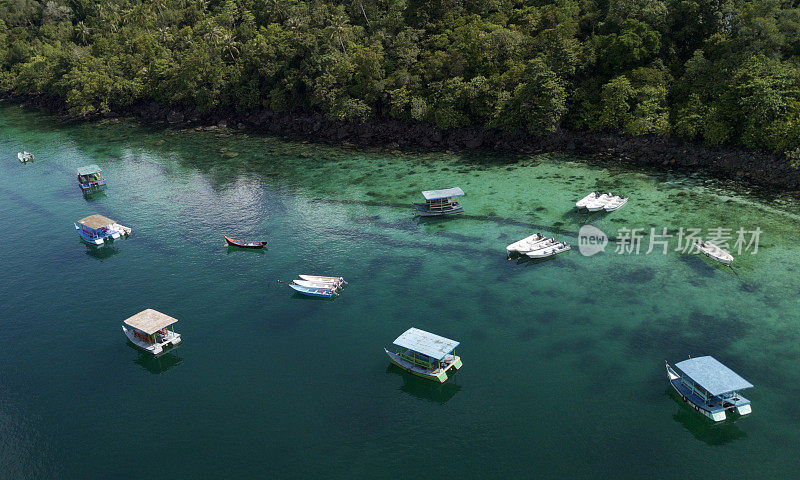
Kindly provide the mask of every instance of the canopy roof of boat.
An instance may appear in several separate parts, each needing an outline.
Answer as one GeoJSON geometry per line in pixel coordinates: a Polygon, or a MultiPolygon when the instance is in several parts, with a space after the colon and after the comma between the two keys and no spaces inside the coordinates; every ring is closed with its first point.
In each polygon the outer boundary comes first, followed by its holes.
{"type": "Polygon", "coordinates": [[[177,322],[179,320],[152,309],[147,309],[127,319],[123,322],[127,325],[150,335],[177,322]]]}
{"type": "Polygon", "coordinates": [[[116,222],[108,218],[99,214],[95,214],[84,218],[77,222],[93,229],[96,229],[108,226],[116,222]]]}
{"type": "Polygon", "coordinates": [[[462,189],[458,187],[453,188],[436,190],[425,191],[421,192],[426,200],[433,200],[454,197],[463,196],[465,195],[462,189]]]}
{"type": "Polygon", "coordinates": [[[676,363],[676,366],[687,376],[714,396],[729,392],[740,390],[753,387],[753,385],[711,356],[704,356],[689,359],[676,363]]]}
{"type": "Polygon", "coordinates": [[[393,343],[398,346],[404,348],[417,352],[437,360],[441,360],[461,343],[412,327],[398,337],[393,343]]]}
{"type": "Polygon", "coordinates": [[[82,166],[84,167],[79,167],[77,171],[79,176],[80,175],[90,175],[92,174],[101,172],[101,170],[98,165],[93,164],[92,165],[82,166]]]}

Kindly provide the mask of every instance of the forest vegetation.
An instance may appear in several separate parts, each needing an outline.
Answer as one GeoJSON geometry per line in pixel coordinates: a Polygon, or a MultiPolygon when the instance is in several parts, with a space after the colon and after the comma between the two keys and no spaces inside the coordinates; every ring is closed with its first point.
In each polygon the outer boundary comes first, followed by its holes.
{"type": "Polygon", "coordinates": [[[434,123],[444,129],[471,126],[541,135],[560,129],[613,132],[632,136],[652,134],[695,140],[709,146],[734,145],[800,158],[800,1],[776,0],[344,0],[0,0],[0,91],[29,95],[50,95],[62,99],[72,114],[86,116],[122,111],[142,101],[195,109],[201,112],[265,108],[277,112],[319,112],[334,120],[361,122],[375,117],[434,123]]]}

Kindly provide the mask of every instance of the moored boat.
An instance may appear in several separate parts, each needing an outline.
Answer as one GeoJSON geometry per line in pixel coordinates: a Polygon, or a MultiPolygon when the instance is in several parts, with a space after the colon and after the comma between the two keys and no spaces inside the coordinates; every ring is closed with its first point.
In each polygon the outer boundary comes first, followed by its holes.
{"type": "Polygon", "coordinates": [[[624,196],[614,196],[603,207],[605,211],[613,211],[619,209],[627,203],[629,199],[624,196]]]}
{"type": "Polygon", "coordinates": [[[335,291],[341,288],[341,284],[337,282],[307,281],[309,280],[293,280],[293,283],[300,286],[311,288],[318,288],[334,290],[335,291]]]}
{"type": "Polygon", "coordinates": [[[292,283],[294,284],[289,284],[289,287],[298,292],[305,295],[317,297],[325,297],[329,298],[331,297],[338,296],[334,289],[329,288],[317,287],[311,287],[299,285],[292,283]]]}
{"type": "Polygon", "coordinates": [[[106,242],[118,239],[123,235],[130,235],[130,229],[120,225],[113,220],[99,214],[95,214],[77,221],[74,225],[80,238],[86,243],[96,246],[103,246],[106,242]]]}
{"type": "Polygon", "coordinates": [[[457,201],[453,201],[453,198],[465,195],[462,189],[458,187],[453,188],[427,191],[423,191],[422,193],[427,203],[413,203],[420,216],[437,216],[449,214],[461,213],[465,210],[457,201]]]}
{"type": "Polygon", "coordinates": [[[674,369],[669,363],[665,361],[668,380],[684,401],[690,403],[696,411],[716,422],[726,420],[726,412],[735,412],[742,416],[751,413],[751,403],[737,392],[754,386],[710,355],[688,359],[675,364],[674,369]]]}
{"type": "Polygon", "coordinates": [[[524,251],[528,251],[529,247],[537,242],[544,240],[544,236],[538,233],[537,233],[507,245],[506,249],[508,253],[523,253],[524,251]]]}
{"type": "Polygon", "coordinates": [[[575,204],[578,209],[585,208],[587,204],[594,200],[595,200],[601,195],[600,192],[592,192],[580,200],[575,204]]]}
{"type": "Polygon", "coordinates": [[[21,163],[25,163],[34,159],[35,158],[33,154],[29,152],[25,151],[21,152],[18,152],[17,157],[21,163]]]}
{"type": "Polygon", "coordinates": [[[718,261],[727,265],[731,263],[735,258],[728,252],[713,243],[705,241],[698,241],[695,245],[698,251],[702,253],[708,257],[718,261]]]}
{"type": "Polygon", "coordinates": [[[606,193],[601,195],[587,203],[585,207],[588,211],[593,212],[603,210],[605,206],[614,196],[610,193],[606,193]]]}
{"type": "Polygon", "coordinates": [[[259,249],[263,248],[267,245],[268,241],[247,241],[234,239],[223,235],[228,245],[237,247],[242,248],[246,248],[259,249]]]}
{"type": "Polygon", "coordinates": [[[551,244],[543,247],[526,253],[530,258],[545,258],[553,256],[571,250],[571,246],[564,242],[559,242],[561,243],[551,244]]]}
{"type": "Polygon", "coordinates": [[[174,318],[152,309],[147,309],[127,319],[123,323],[122,327],[123,331],[129,340],[138,348],[154,355],[161,354],[166,347],[177,345],[181,342],[181,336],[172,329],[167,328],[174,325],[178,320],[174,318]]]}
{"type": "Polygon", "coordinates": [[[349,283],[342,277],[329,276],[309,275],[302,274],[297,276],[301,279],[311,281],[337,281],[343,285],[347,285],[349,283]]]}
{"type": "Polygon", "coordinates": [[[106,187],[107,183],[106,179],[102,176],[100,168],[95,164],[90,165],[78,168],[77,173],[78,184],[84,194],[88,194],[102,189],[106,187]]]}
{"type": "Polygon", "coordinates": [[[448,379],[447,371],[451,369],[459,370],[462,365],[461,357],[455,355],[454,350],[461,343],[412,327],[395,339],[394,345],[400,348],[394,352],[384,349],[392,364],[396,365],[414,375],[441,383],[448,379]]]}

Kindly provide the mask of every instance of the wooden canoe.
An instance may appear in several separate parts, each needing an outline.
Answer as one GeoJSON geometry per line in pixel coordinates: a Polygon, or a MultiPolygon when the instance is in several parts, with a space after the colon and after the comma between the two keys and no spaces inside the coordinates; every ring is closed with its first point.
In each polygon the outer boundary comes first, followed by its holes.
{"type": "Polygon", "coordinates": [[[249,248],[258,249],[263,248],[267,245],[267,241],[247,241],[234,239],[223,235],[228,245],[243,248],[249,248]]]}

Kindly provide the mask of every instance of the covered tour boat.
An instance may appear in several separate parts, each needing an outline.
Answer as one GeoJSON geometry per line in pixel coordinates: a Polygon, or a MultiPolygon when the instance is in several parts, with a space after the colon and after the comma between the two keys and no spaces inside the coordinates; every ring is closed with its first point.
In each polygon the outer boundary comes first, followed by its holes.
{"type": "Polygon", "coordinates": [[[167,328],[174,325],[178,320],[174,318],[152,309],[146,309],[125,320],[122,326],[123,331],[129,340],[137,347],[145,351],[154,355],[162,353],[166,347],[176,345],[181,342],[181,336],[172,329],[167,328]]]}
{"type": "Polygon", "coordinates": [[[103,246],[107,241],[111,241],[119,238],[123,235],[130,235],[131,229],[118,224],[113,220],[99,214],[95,214],[77,221],[74,225],[81,239],[88,244],[98,246],[103,246]]]}
{"type": "Polygon", "coordinates": [[[681,396],[683,401],[691,404],[695,410],[716,422],[726,420],[726,411],[736,412],[740,415],[745,415],[751,413],[751,403],[737,392],[754,386],[711,356],[703,356],[685,360],[675,364],[675,369],[666,362],[666,370],[669,382],[681,396]]]}
{"type": "Polygon", "coordinates": [[[242,248],[260,249],[265,247],[268,242],[266,241],[247,241],[234,239],[223,235],[228,245],[231,246],[242,248]]]}
{"type": "Polygon", "coordinates": [[[465,195],[462,189],[457,187],[447,189],[424,191],[422,193],[427,203],[414,203],[415,207],[421,216],[435,216],[458,213],[462,213],[464,209],[457,201],[453,201],[453,198],[465,195]]]}
{"type": "Polygon", "coordinates": [[[400,348],[394,353],[385,348],[384,349],[391,363],[417,376],[442,383],[446,381],[448,377],[446,372],[452,368],[456,370],[460,369],[462,365],[460,357],[455,355],[454,351],[459,342],[412,327],[399,336],[393,343],[400,348]]]}
{"type": "Polygon", "coordinates": [[[88,194],[102,189],[106,187],[107,183],[106,179],[101,174],[101,169],[96,165],[92,164],[92,165],[85,166],[78,168],[77,173],[78,184],[84,194],[88,194]]]}

